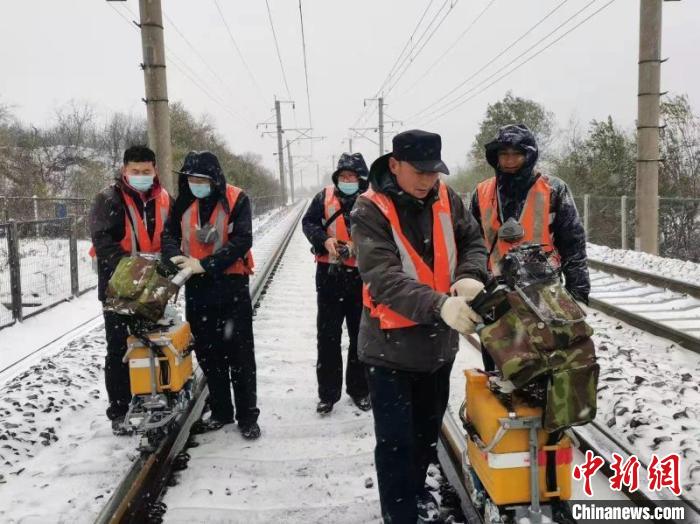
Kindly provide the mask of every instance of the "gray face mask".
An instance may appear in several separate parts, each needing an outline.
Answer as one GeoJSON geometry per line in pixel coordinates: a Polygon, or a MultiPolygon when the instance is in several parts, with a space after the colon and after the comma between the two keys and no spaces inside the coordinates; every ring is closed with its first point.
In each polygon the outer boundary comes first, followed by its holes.
{"type": "Polygon", "coordinates": [[[499,229],[498,234],[499,239],[510,243],[514,243],[520,240],[524,237],[524,229],[521,223],[511,216],[499,229]]]}
{"type": "Polygon", "coordinates": [[[195,233],[198,241],[203,244],[207,244],[207,245],[216,243],[219,238],[219,234],[214,225],[211,224],[207,224],[198,228],[195,233]]]}

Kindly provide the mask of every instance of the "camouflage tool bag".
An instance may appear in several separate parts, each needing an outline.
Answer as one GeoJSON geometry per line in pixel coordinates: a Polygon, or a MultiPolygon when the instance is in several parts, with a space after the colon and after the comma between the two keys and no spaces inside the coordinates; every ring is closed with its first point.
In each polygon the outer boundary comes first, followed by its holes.
{"type": "Polygon", "coordinates": [[[180,289],[170,281],[168,269],[157,260],[140,256],[130,256],[121,259],[108,284],[104,310],[126,315],[134,316],[155,322],[162,317],[168,300],[180,289]]]}
{"type": "Polygon", "coordinates": [[[596,362],[594,345],[591,339],[592,330],[585,320],[585,314],[557,279],[556,281],[538,282],[522,287],[516,286],[506,293],[505,298],[509,307],[503,315],[480,330],[481,341],[505,379],[511,381],[518,390],[534,382],[544,385],[546,399],[543,426],[549,432],[589,422],[596,416],[596,391],[599,369],[596,362]]]}

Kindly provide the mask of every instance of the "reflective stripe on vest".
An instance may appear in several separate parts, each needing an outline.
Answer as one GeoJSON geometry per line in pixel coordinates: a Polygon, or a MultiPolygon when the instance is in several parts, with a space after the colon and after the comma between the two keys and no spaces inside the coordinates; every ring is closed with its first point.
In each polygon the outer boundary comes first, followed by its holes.
{"type": "MultiPolygon", "coordinates": [[[[155,197],[155,227],[152,239],[148,233],[145,206],[143,204],[144,216],[139,215],[134,199],[124,191],[120,191],[125,205],[125,215],[124,219],[125,229],[125,235],[119,243],[124,252],[133,256],[139,253],[159,253],[161,249],[161,238],[164,227],[167,220],[170,206],[170,198],[168,193],[161,187],[155,197]],[[136,226],[136,230],[132,227],[132,223],[136,226]]],[[[89,253],[91,257],[96,257],[95,246],[91,246],[89,253]]]]}
{"type": "MultiPolygon", "coordinates": [[[[329,185],[324,190],[324,218],[322,224],[324,227],[328,221],[342,206],[335,193],[335,186],[329,185]]],[[[352,241],[342,213],[328,226],[327,233],[329,237],[333,237],[345,243],[352,241]]],[[[314,256],[317,262],[321,262],[330,263],[331,261],[328,254],[318,254],[314,256]]],[[[357,265],[355,257],[343,260],[343,264],[350,267],[356,267],[357,265]]]]}
{"type": "Polygon", "coordinates": [[[497,188],[497,182],[495,176],[477,185],[477,196],[486,247],[491,254],[488,261],[488,269],[498,275],[498,264],[509,250],[524,243],[536,243],[543,244],[543,250],[547,253],[553,252],[552,261],[558,266],[559,260],[553,244],[550,227],[554,215],[550,213],[550,203],[551,187],[545,177],[540,175],[530,189],[527,195],[519,221],[524,228],[524,235],[522,239],[516,242],[508,242],[498,239],[498,232],[502,224],[499,216],[497,188]]]}
{"type": "MultiPolygon", "coordinates": [[[[217,252],[228,242],[229,230],[233,228],[229,221],[229,216],[220,201],[216,205],[209,220],[210,224],[214,226],[217,233],[217,240],[212,244],[205,244],[200,242],[195,234],[199,227],[199,200],[195,199],[182,215],[181,224],[182,237],[181,250],[187,256],[192,256],[200,260],[217,252]]],[[[253,273],[254,263],[252,252],[248,251],[243,258],[237,260],[223,272],[227,274],[238,274],[249,275],[253,273]]],[[[226,184],[226,196],[230,211],[234,209],[236,203],[242,191],[237,187],[226,184]]]]}
{"type": "MultiPolygon", "coordinates": [[[[370,190],[359,197],[369,199],[377,206],[390,223],[393,238],[399,252],[403,272],[415,280],[441,293],[448,293],[457,268],[457,253],[448,192],[445,184],[439,183],[439,197],[432,205],[433,221],[432,235],[434,260],[432,270],[422,259],[402,232],[398,215],[394,204],[388,196],[370,190]]],[[[379,319],[381,329],[395,329],[416,326],[415,322],[403,316],[384,304],[375,303],[368,285],[363,285],[363,303],[369,310],[371,316],[379,319]]]]}

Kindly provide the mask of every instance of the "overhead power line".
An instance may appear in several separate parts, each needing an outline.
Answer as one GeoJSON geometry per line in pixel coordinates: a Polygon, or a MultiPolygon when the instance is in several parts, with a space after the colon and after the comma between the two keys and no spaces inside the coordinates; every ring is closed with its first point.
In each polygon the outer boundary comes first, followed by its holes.
{"type": "Polygon", "coordinates": [[[255,77],[238,45],[236,40],[230,27],[217,0],[213,0],[219,14],[221,20],[227,31],[230,40],[233,46],[245,68],[251,81],[255,85],[258,96],[265,102],[264,93],[262,88],[255,77]]]}
{"type": "MultiPolygon", "coordinates": [[[[373,98],[377,98],[379,94],[393,74],[395,69],[404,56],[404,54],[411,44],[417,31],[435,0],[430,0],[421,15],[418,21],[401,51],[397,57],[389,70],[389,72],[377,90],[373,97],[373,98]]],[[[365,106],[351,127],[357,127],[358,125],[365,115],[367,111],[367,107],[365,106]]]]}
{"type": "MultiPolygon", "coordinates": [[[[393,79],[393,83],[388,87],[384,93],[384,96],[388,95],[396,86],[401,79],[433,37],[452,11],[459,0],[451,1],[448,9],[443,15],[439,22],[432,30],[426,39],[415,54],[411,53],[408,58],[408,61],[405,61],[405,66],[397,76],[393,79]]],[[[416,44],[413,49],[419,45],[422,38],[430,28],[430,26],[428,26],[422,36],[416,44]]]]}
{"type": "Polygon", "coordinates": [[[409,92],[423,81],[427,76],[442,60],[471,30],[476,24],[485,14],[495,2],[497,0],[490,0],[486,5],[470,23],[465,29],[442,54],[435,60],[431,64],[423,73],[419,75],[416,81],[399,96],[402,96],[409,92]]]}
{"type": "Polygon", "coordinates": [[[281,71],[287,95],[290,99],[292,98],[287,79],[286,73],[284,67],[283,61],[281,55],[278,41],[273,21],[270,7],[269,0],[265,0],[267,9],[268,17],[274,41],[276,51],[278,58],[281,71]]]}
{"type": "MultiPolygon", "coordinates": [[[[206,96],[225,111],[235,117],[237,121],[244,119],[251,123],[250,118],[238,112],[226,104],[225,102],[215,95],[204,85],[197,79],[197,73],[189,67],[185,61],[179,57],[167,46],[165,46],[167,58],[178,71],[206,96]]],[[[136,20],[131,20],[119,10],[110,3],[107,4],[130,26],[136,30],[139,30],[136,20]]],[[[126,8],[134,18],[138,17],[127,5],[126,8]]]]}
{"type": "MultiPolygon", "coordinates": [[[[508,71],[491,82],[478,91],[449,109],[430,118],[424,123],[430,123],[454,111],[498,82],[516,71],[542,53],[560,41],[566,36],[585,23],[616,1],[617,0],[609,0],[608,2],[592,13],[551,42],[508,71]]],[[[491,77],[482,82],[488,81],[491,77]]],[[[590,2],[587,6],[594,2],[590,2]]]]}
{"type": "Polygon", "coordinates": [[[499,53],[488,61],[479,69],[452,89],[440,97],[430,105],[412,115],[409,119],[413,119],[428,111],[457,91],[463,86],[487,68],[521,41],[562,7],[570,0],[564,0],[557,5],[544,16],[517,38],[500,51],[499,53]]]}
{"type": "Polygon", "coordinates": [[[308,76],[307,49],[305,36],[303,16],[302,6],[302,2],[303,1],[299,0],[299,11],[301,28],[302,42],[304,64],[304,68],[306,88],[307,103],[309,126],[311,128],[313,127],[312,120],[311,104],[310,99],[309,80],[308,76]]]}

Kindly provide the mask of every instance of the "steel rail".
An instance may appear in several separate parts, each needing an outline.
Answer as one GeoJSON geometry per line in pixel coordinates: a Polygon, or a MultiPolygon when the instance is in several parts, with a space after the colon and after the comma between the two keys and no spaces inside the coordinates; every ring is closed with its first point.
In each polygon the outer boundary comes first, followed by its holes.
{"type": "Polygon", "coordinates": [[[685,294],[700,299],[700,285],[693,284],[676,279],[663,276],[618,265],[589,258],[588,263],[589,267],[601,271],[617,275],[628,279],[685,294]]]}
{"type": "Polygon", "coordinates": [[[670,340],[696,353],[700,353],[700,338],[696,337],[663,324],[597,298],[589,297],[589,304],[592,308],[596,309],[638,328],[650,333],[670,340]]]}
{"type": "MultiPolygon", "coordinates": [[[[133,464],[121,481],[95,521],[96,524],[119,523],[134,523],[150,521],[149,508],[158,502],[172,472],[175,459],[184,448],[188,440],[191,426],[201,415],[208,392],[205,378],[200,374],[194,394],[188,410],[176,419],[175,426],[179,429],[170,432],[153,452],[142,454],[133,464]]],[[[259,273],[251,289],[252,307],[256,307],[281,260],[301,219],[306,206],[301,206],[291,226],[280,243],[259,273]]]]}

